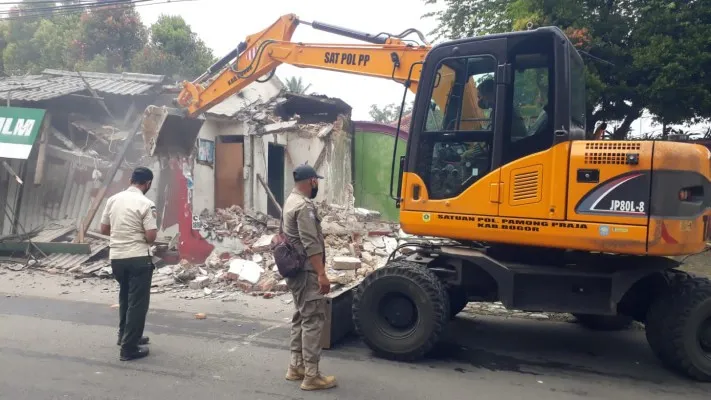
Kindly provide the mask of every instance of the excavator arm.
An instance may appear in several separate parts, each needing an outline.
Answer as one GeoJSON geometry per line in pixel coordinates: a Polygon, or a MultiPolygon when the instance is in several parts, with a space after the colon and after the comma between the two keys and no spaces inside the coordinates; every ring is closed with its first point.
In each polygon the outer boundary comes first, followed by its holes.
{"type": "MultiPolygon", "coordinates": [[[[173,110],[163,107],[149,106],[144,114],[143,134],[149,154],[166,153],[189,153],[202,123],[201,114],[240,91],[253,82],[263,82],[282,64],[361,75],[392,80],[403,84],[416,94],[423,62],[431,47],[420,32],[410,29],[396,35],[385,33],[374,35],[318,22],[301,21],[295,14],[286,14],[262,31],[249,36],[232,51],[214,64],[203,74],[192,82],[183,82],[183,88],[174,102],[181,110],[173,110]],[[309,44],[292,42],[291,38],[299,24],[308,25],[315,29],[362,41],[365,44],[309,44]],[[419,35],[420,42],[416,42],[405,38],[413,34],[419,35]]],[[[445,69],[441,70],[432,98],[440,110],[445,110],[454,73],[445,69]]],[[[476,85],[472,83],[467,85],[464,95],[466,117],[481,118],[483,114],[477,105],[476,85]]]]}
{"type": "Polygon", "coordinates": [[[268,28],[247,38],[240,46],[210,68],[204,75],[192,82],[183,82],[184,89],[177,98],[178,105],[186,109],[188,117],[195,117],[254,82],[270,74],[281,64],[288,64],[299,67],[335,71],[394,80],[401,83],[410,82],[410,89],[415,93],[421,69],[421,64],[430,49],[430,45],[413,45],[396,38],[385,36],[375,36],[352,31],[315,22],[311,23],[300,21],[294,14],[283,16],[268,28]],[[291,38],[299,23],[310,25],[315,28],[371,42],[373,44],[308,44],[291,42],[291,38]],[[214,77],[209,76],[219,71],[214,77]]]}

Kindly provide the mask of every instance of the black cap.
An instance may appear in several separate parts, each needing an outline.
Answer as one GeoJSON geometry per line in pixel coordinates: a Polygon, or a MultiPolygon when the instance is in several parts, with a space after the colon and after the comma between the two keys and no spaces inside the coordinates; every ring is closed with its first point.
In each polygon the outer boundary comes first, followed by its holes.
{"type": "Polygon", "coordinates": [[[293,177],[295,182],[301,181],[314,178],[323,179],[323,177],[317,174],[316,170],[311,166],[307,164],[303,164],[296,167],[293,171],[293,177]]]}

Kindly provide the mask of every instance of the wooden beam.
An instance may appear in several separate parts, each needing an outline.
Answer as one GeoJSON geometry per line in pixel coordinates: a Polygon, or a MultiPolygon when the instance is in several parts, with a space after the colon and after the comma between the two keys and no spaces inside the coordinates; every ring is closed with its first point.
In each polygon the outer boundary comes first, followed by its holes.
{"type": "Polygon", "coordinates": [[[102,168],[106,168],[110,166],[110,163],[101,159],[96,159],[87,155],[67,150],[61,148],[50,144],[47,148],[48,153],[54,157],[65,161],[83,165],[92,168],[97,167],[102,168]]]}
{"type": "Polygon", "coordinates": [[[105,177],[104,181],[101,188],[93,199],[89,209],[79,228],[77,237],[74,241],[81,243],[97,212],[104,198],[109,187],[113,181],[120,167],[123,162],[128,149],[130,148],[141,127],[140,121],[137,122],[135,129],[124,142],[123,146],[117,154],[112,167],[105,177]]]}
{"type": "Polygon", "coordinates": [[[37,163],[35,171],[34,182],[35,185],[40,185],[43,181],[45,170],[47,148],[49,140],[49,135],[51,124],[51,115],[48,111],[45,115],[41,130],[40,143],[39,143],[37,163]]]}
{"type": "Polygon", "coordinates": [[[109,109],[104,101],[90,85],[88,81],[84,77],[81,72],[77,69],[76,71],[78,75],[82,80],[84,84],[94,99],[96,99],[105,111],[113,121],[118,122],[109,109]]]}
{"type": "Polygon", "coordinates": [[[277,209],[278,210],[280,215],[283,213],[281,205],[279,204],[274,195],[259,173],[256,174],[256,175],[259,182],[263,187],[272,203],[277,209]]]}
{"type": "Polygon", "coordinates": [[[3,160],[2,163],[3,167],[7,170],[10,175],[15,178],[16,182],[20,185],[21,185],[25,184],[19,176],[6,161],[3,160]]]}

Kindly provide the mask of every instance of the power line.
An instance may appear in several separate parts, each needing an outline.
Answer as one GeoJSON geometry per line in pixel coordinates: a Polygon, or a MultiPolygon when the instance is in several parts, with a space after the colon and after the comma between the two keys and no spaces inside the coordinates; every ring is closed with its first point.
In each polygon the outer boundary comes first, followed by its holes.
{"type": "MultiPolygon", "coordinates": [[[[148,0],[114,0],[100,1],[95,0],[91,1],[83,1],[83,2],[58,5],[55,2],[53,6],[39,7],[26,7],[16,8],[0,12],[6,14],[12,14],[19,13],[19,16],[47,11],[78,9],[83,9],[89,7],[109,6],[114,5],[119,5],[145,1],[150,1],[148,0]]],[[[20,5],[37,4],[48,4],[46,3],[23,3],[20,5]]]]}
{"type": "Polygon", "coordinates": [[[4,14],[9,16],[3,17],[0,16],[0,21],[24,20],[36,18],[44,18],[67,15],[78,14],[88,10],[94,10],[109,7],[113,9],[121,9],[128,8],[132,6],[136,7],[175,3],[198,1],[199,0],[165,0],[161,1],[153,0],[116,0],[114,1],[83,3],[69,6],[63,6],[29,9],[22,10],[21,15],[13,15],[17,11],[0,11],[0,15],[4,14]]]}

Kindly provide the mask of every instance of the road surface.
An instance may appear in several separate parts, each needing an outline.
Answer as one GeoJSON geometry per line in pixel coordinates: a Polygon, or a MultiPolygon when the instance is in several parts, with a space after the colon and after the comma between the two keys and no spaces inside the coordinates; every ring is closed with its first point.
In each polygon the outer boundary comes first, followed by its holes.
{"type": "Polygon", "coordinates": [[[116,310],[105,304],[78,300],[0,293],[0,398],[16,400],[71,399],[186,399],[392,399],[604,399],[708,399],[711,387],[675,375],[661,368],[649,350],[640,331],[592,334],[573,324],[497,318],[458,318],[449,328],[447,338],[432,357],[416,364],[396,363],[374,358],[358,340],[352,339],[325,354],[322,369],[337,376],[341,386],[333,390],[319,393],[306,393],[299,390],[298,384],[283,380],[288,354],[285,344],[288,333],[286,321],[248,316],[239,313],[240,303],[233,303],[234,312],[207,313],[208,319],[196,320],[191,312],[155,309],[149,313],[147,331],[152,341],[150,358],[127,363],[119,361],[116,340],[116,310]]]}

